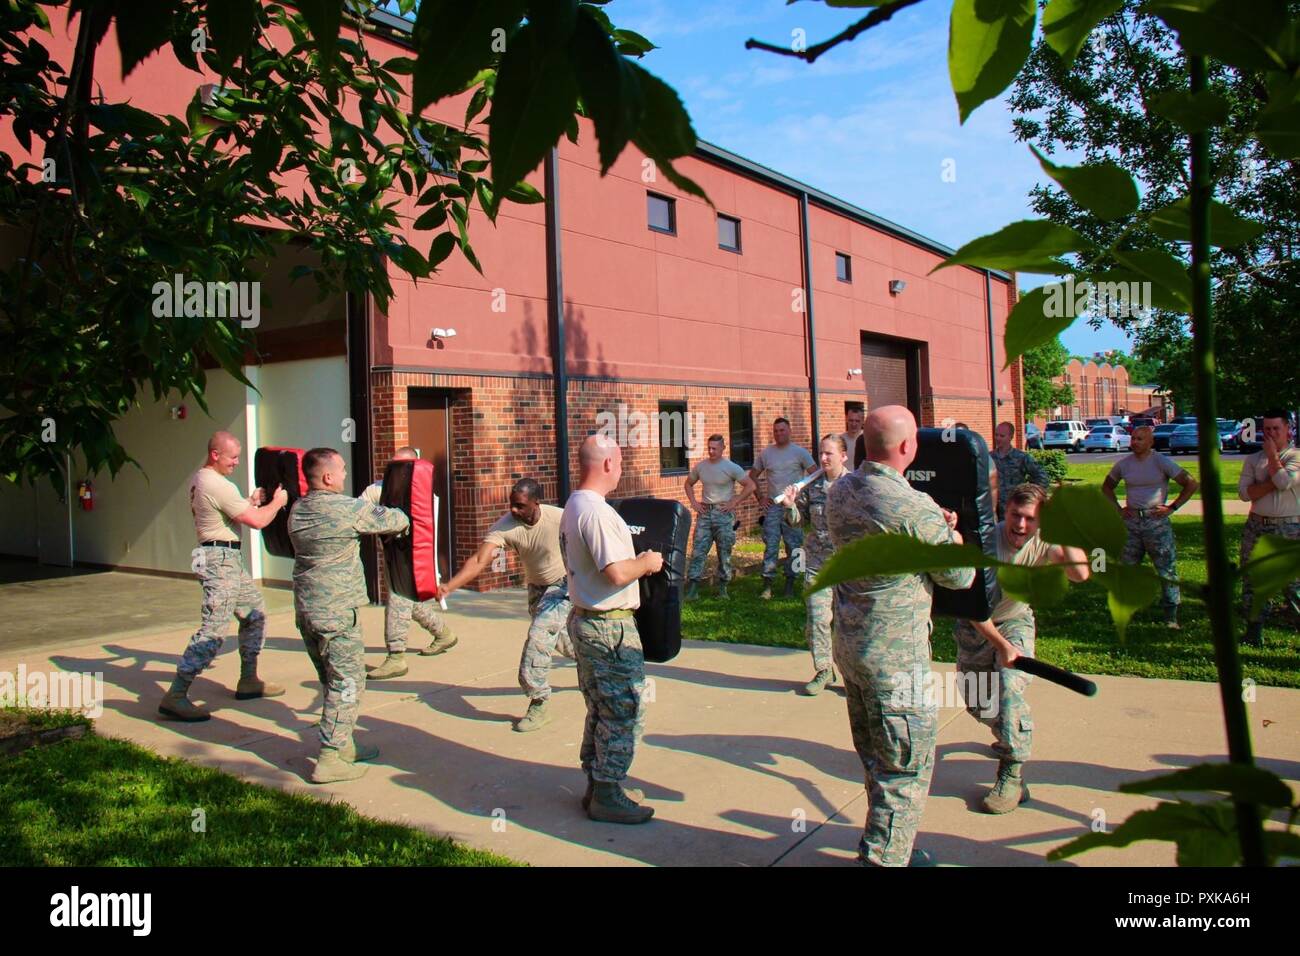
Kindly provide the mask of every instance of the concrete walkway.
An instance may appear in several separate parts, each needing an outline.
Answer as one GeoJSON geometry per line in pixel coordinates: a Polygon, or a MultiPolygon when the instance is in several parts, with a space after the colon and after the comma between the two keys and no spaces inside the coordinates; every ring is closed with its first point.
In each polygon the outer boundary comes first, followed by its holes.
{"type": "MultiPolygon", "coordinates": [[[[216,710],[212,721],[191,725],[157,722],[154,711],[193,627],[40,651],[0,650],[0,667],[103,673],[106,698],[99,733],[133,740],[162,754],[190,759],[266,785],[348,802],[365,814],[406,823],[529,863],[544,865],[820,865],[851,861],[866,809],[861,767],[851,745],[843,697],[837,689],[812,700],[795,694],[811,669],[806,652],[691,641],[670,664],[649,666],[653,696],[629,786],[643,789],[657,816],[642,828],[597,824],[586,819],[577,803],[585,783],[577,758],[584,710],[571,661],[556,663],[553,724],[534,734],[517,734],[510,727],[526,706],[515,676],[526,622],[523,593],[454,595],[450,620],[461,644],[441,658],[408,657],[412,672],[404,679],[368,685],[358,738],[382,747],[383,754],[363,780],[326,787],[308,786],[320,696],[290,613],[271,615],[262,675],[290,687],[282,699],[236,702],[231,695],[239,667],[233,636],[216,665],[195,683],[195,697],[216,710]]],[[[939,757],[919,844],[945,863],[968,865],[1042,864],[1046,852],[1103,820],[1111,827],[1154,800],[1115,793],[1118,783],[1223,756],[1224,737],[1216,685],[1101,676],[1099,696],[1088,700],[1037,680],[1031,688],[1036,734],[1030,774],[1034,800],[1012,814],[996,817],[974,812],[995,771],[988,731],[955,707],[942,710],[939,757]]],[[[1300,778],[1300,691],[1264,687],[1251,709],[1252,732],[1261,763],[1296,784],[1300,778]]],[[[1123,851],[1098,851],[1076,859],[1082,865],[1172,865],[1172,846],[1145,842],[1123,851]]],[[[381,648],[382,608],[365,608],[361,615],[375,663],[381,648]]],[[[423,646],[427,636],[417,630],[411,645],[423,646]]]]}

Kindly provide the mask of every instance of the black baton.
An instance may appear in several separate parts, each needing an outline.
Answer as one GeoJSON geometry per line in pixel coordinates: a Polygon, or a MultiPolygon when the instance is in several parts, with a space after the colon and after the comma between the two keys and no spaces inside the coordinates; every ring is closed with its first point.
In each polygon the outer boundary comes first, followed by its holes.
{"type": "Polygon", "coordinates": [[[1014,661],[1012,667],[1057,684],[1085,696],[1095,696],[1098,689],[1095,683],[1074,673],[1031,657],[1020,656],[1014,661]]]}

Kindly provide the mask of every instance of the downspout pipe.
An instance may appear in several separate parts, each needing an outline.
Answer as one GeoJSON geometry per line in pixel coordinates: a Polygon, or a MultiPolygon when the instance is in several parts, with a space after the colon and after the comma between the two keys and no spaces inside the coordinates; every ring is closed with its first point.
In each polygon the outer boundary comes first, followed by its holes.
{"type": "Polygon", "coordinates": [[[991,433],[996,430],[998,423],[997,378],[994,319],[991,293],[991,273],[988,269],[984,270],[986,283],[986,316],[988,332],[989,354],[989,375],[991,410],[991,433]]]}
{"type": "Polygon", "coordinates": [[[569,466],[568,406],[567,399],[568,384],[559,206],[559,167],[558,150],[554,147],[546,154],[544,165],[548,324],[550,328],[556,426],[555,433],[556,472],[559,505],[563,505],[569,496],[571,489],[569,466]]]}
{"type": "Polygon", "coordinates": [[[815,449],[819,447],[820,437],[818,376],[817,367],[815,321],[814,312],[811,243],[809,228],[809,195],[805,190],[799,193],[800,201],[800,215],[802,242],[803,289],[808,347],[811,408],[812,443],[815,449]]]}

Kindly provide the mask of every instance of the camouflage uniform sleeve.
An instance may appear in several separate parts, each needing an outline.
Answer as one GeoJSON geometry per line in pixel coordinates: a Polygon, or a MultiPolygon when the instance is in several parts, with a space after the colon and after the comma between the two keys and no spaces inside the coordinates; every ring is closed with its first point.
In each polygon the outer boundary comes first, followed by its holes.
{"type": "Polygon", "coordinates": [[[380,505],[373,505],[359,500],[353,523],[354,530],[364,534],[379,534],[400,532],[406,530],[410,523],[406,514],[398,508],[387,508],[380,505]]]}
{"type": "MultiPolygon", "coordinates": [[[[913,536],[926,543],[933,544],[950,544],[956,543],[939,506],[928,498],[919,509],[912,523],[911,532],[913,536]]],[[[952,568],[927,573],[936,585],[953,590],[962,590],[969,587],[974,581],[975,569],[969,568],[952,568]]]]}
{"type": "Polygon", "coordinates": [[[1044,488],[1048,488],[1050,484],[1049,479],[1043,467],[1032,455],[1027,452],[1023,452],[1025,468],[1028,474],[1028,479],[1031,483],[1036,484],[1044,488]]]}
{"type": "Polygon", "coordinates": [[[793,527],[801,527],[810,517],[810,510],[809,491],[811,484],[802,488],[792,503],[788,501],[782,515],[784,523],[793,527]]]}

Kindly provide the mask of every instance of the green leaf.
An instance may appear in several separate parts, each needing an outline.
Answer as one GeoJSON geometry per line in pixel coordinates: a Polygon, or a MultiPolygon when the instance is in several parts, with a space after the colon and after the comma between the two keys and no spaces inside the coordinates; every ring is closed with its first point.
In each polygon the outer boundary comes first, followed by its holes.
{"type": "Polygon", "coordinates": [[[326,71],[330,69],[336,56],[343,4],[338,0],[296,0],[296,4],[308,26],[320,52],[322,69],[326,71]]]}
{"type": "Polygon", "coordinates": [[[1042,24],[1044,41],[1061,56],[1067,69],[1071,66],[1092,31],[1101,20],[1113,14],[1123,7],[1123,0],[1050,0],[1043,14],[1042,24]]]}
{"type": "Polygon", "coordinates": [[[997,566],[999,562],[972,544],[929,544],[909,535],[889,533],[870,535],[848,544],[836,551],[819,572],[812,586],[813,592],[834,585],[863,578],[934,572],[955,568],[980,568],[997,566]]]}
{"type": "Polygon", "coordinates": [[[128,3],[118,5],[115,26],[122,63],[122,78],[127,77],[140,62],[171,41],[173,23],[180,0],[133,0],[128,3]]]}
{"type": "Polygon", "coordinates": [[[1259,141],[1279,159],[1293,159],[1300,158],[1300,103],[1293,103],[1288,105],[1276,108],[1271,107],[1261,111],[1257,118],[1256,130],[1259,141]]]}
{"type": "Polygon", "coordinates": [[[259,0],[205,0],[204,17],[215,47],[215,54],[223,75],[228,75],[233,64],[249,50],[258,12],[259,0]]]}
{"type": "MultiPolygon", "coordinates": [[[[687,193],[708,199],[702,188],[674,168],[672,159],[693,155],[697,141],[689,116],[676,92],[667,84],[635,63],[625,60],[625,66],[635,76],[643,98],[644,110],[633,142],[673,184],[687,193]]],[[[574,127],[570,139],[576,142],[576,118],[572,118],[574,127]]]]}
{"type": "Polygon", "coordinates": [[[431,244],[428,259],[428,263],[431,270],[435,268],[448,258],[457,245],[457,240],[455,235],[449,232],[442,232],[435,237],[431,244]]]}
{"type": "Polygon", "coordinates": [[[492,164],[493,184],[498,194],[508,190],[539,165],[547,152],[557,141],[574,110],[578,94],[578,86],[565,50],[545,47],[532,25],[525,25],[512,37],[499,69],[494,102],[488,123],[490,160],[492,164]]]}
{"type": "Polygon", "coordinates": [[[408,57],[395,57],[382,64],[382,69],[398,75],[409,75],[413,74],[416,63],[415,59],[408,57]]]}
{"type": "MultiPolygon", "coordinates": [[[[1114,300],[1122,288],[1124,300],[1135,304],[1129,308],[1128,316],[1133,317],[1138,303],[1144,308],[1160,309],[1184,314],[1190,307],[1190,301],[1162,285],[1131,269],[1117,268],[1088,278],[1099,296],[1108,295],[1114,300]],[[1141,284],[1135,289],[1133,283],[1141,284]]],[[[1190,296],[1190,286],[1180,281],[1180,286],[1183,290],[1182,295],[1190,296]]],[[[1183,269],[1182,265],[1175,260],[1179,268],[1183,269]]]]}
{"type": "Polygon", "coordinates": [[[505,194],[504,200],[522,204],[532,204],[544,202],[546,197],[535,187],[526,181],[522,181],[505,194]]]}
{"type": "Polygon", "coordinates": [[[1114,258],[1122,265],[1148,280],[1183,304],[1183,311],[1191,309],[1191,284],[1186,265],[1164,251],[1157,249],[1114,251],[1114,258]]]}
{"type": "Polygon", "coordinates": [[[1132,214],[1138,208],[1139,196],[1131,175],[1114,163],[1105,162],[1074,167],[1057,166],[1031,146],[1044,171],[1062,187],[1076,203],[1103,221],[1108,221],[1132,214]]]}
{"type": "Polygon", "coordinates": [[[1063,254],[1088,249],[1088,241],[1073,229],[1045,220],[1023,220],[1007,225],[997,232],[975,239],[959,248],[953,255],[931,270],[931,274],[940,269],[962,264],[986,268],[1057,274],[1064,272],[1069,268],[1055,257],[1063,254]]]}
{"type": "Polygon", "coordinates": [[[620,155],[640,124],[644,109],[639,82],[635,73],[626,67],[624,59],[615,49],[605,31],[586,8],[581,8],[570,44],[570,52],[581,95],[589,116],[593,121],[598,142],[602,176],[606,173],[620,155]]]}
{"type": "Polygon", "coordinates": [[[998,583],[1005,596],[1028,603],[1034,608],[1053,606],[1060,603],[1068,593],[1069,581],[1064,568],[1059,565],[1025,566],[1009,564],[1003,564],[997,570],[998,583]]]}
{"type": "Polygon", "coordinates": [[[134,197],[139,206],[143,209],[147,207],[152,197],[146,190],[138,186],[131,185],[127,187],[128,192],[134,197]]]}
{"type": "Polygon", "coordinates": [[[423,278],[429,275],[430,267],[427,261],[415,247],[407,243],[395,242],[387,246],[391,260],[414,278],[423,278]]]}
{"type": "MultiPolygon", "coordinates": [[[[1231,207],[1212,199],[1210,208],[1209,239],[1211,245],[1221,248],[1232,248],[1251,241],[1263,233],[1266,228],[1263,224],[1241,217],[1231,207]]],[[[1190,197],[1184,197],[1155,211],[1150,220],[1150,226],[1153,232],[1165,239],[1180,242],[1191,242],[1190,197]]]]}
{"type": "Polygon", "coordinates": [[[1203,132],[1215,126],[1225,125],[1228,121],[1231,107],[1224,97],[1210,90],[1202,90],[1195,94],[1185,91],[1173,91],[1160,94],[1152,98],[1150,105],[1152,111],[1172,121],[1187,133],[1203,132]]]}
{"type": "Polygon", "coordinates": [[[618,47],[620,53],[629,54],[640,57],[659,47],[642,35],[632,30],[619,28],[612,31],[611,35],[618,47]]]}
{"type": "Polygon", "coordinates": [[[1205,55],[1246,71],[1287,69],[1286,58],[1275,45],[1287,23],[1286,5],[1275,0],[1154,0],[1141,9],[1160,18],[1178,33],[1180,47],[1190,53],[1205,55]]]}
{"type": "Polygon", "coordinates": [[[477,0],[469,5],[461,0],[423,0],[419,5],[413,35],[418,52],[412,90],[412,112],[420,114],[427,105],[464,88],[481,69],[489,65],[495,57],[494,40],[504,40],[507,57],[518,38],[510,33],[528,8],[527,0],[477,0]],[[505,36],[494,34],[494,30],[505,30],[505,36]]]}
{"type": "Polygon", "coordinates": [[[127,133],[137,137],[143,137],[165,132],[168,127],[163,120],[151,113],[126,104],[92,104],[86,107],[86,115],[91,125],[106,133],[127,133]]]}
{"type": "Polygon", "coordinates": [[[1199,765],[1151,778],[1120,784],[1119,791],[1127,793],[1148,794],[1192,792],[1222,792],[1235,802],[1253,803],[1272,808],[1291,807],[1295,797],[1287,784],[1276,775],[1258,766],[1235,763],[1214,763],[1199,765]]]}
{"type": "Polygon", "coordinates": [[[264,176],[279,165],[283,144],[272,123],[263,123],[254,136],[250,151],[250,160],[253,173],[258,176],[264,176]]]}
{"type": "Polygon", "coordinates": [[[436,205],[429,209],[415,220],[413,226],[414,230],[431,230],[441,226],[447,221],[447,209],[441,205],[436,205]]]}
{"type": "Polygon", "coordinates": [[[1042,344],[1055,340],[1059,334],[1072,325],[1075,319],[1074,302],[1065,292],[1065,286],[1059,282],[1023,292],[1007,318],[1004,339],[1007,369],[1020,356],[1042,344]]]}
{"type": "Polygon", "coordinates": [[[1141,840],[1154,840],[1176,843],[1178,866],[1231,866],[1240,862],[1240,852],[1232,806],[1225,803],[1199,804],[1164,802],[1154,808],[1137,811],[1112,832],[1090,832],[1047,853],[1048,862],[1056,862],[1098,847],[1124,847],[1141,840]]]}
{"type": "Polygon", "coordinates": [[[951,80],[962,124],[978,106],[1002,93],[1019,72],[1029,55],[1036,17],[1036,0],[955,0],[951,13],[948,59],[951,80]]]}
{"type": "Polygon", "coordinates": [[[1041,538],[1050,543],[1082,548],[1090,554],[1100,547],[1107,555],[1109,560],[1117,563],[1127,540],[1127,532],[1122,518],[1115,507],[1098,487],[1063,486],[1057,490],[1041,508],[1041,538]]]}
{"type": "Polygon", "coordinates": [[[1106,571],[1095,574],[1092,579],[1106,589],[1108,606],[1121,643],[1125,640],[1127,626],[1134,613],[1152,604],[1161,593],[1160,578],[1146,567],[1127,565],[1111,557],[1107,562],[1106,571]]]}
{"type": "Polygon", "coordinates": [[[1300,575],[1300,541],[1289,540],[1275,535],[1266,535],[1258,539],[1250,560],[1241,570],[1241,574],[1249,575],[1254,591],[1254,599],[1252,609],[1252,620],[1258,619],[1263,609],[1275,595],[1279,594],[1300,575]]]}

